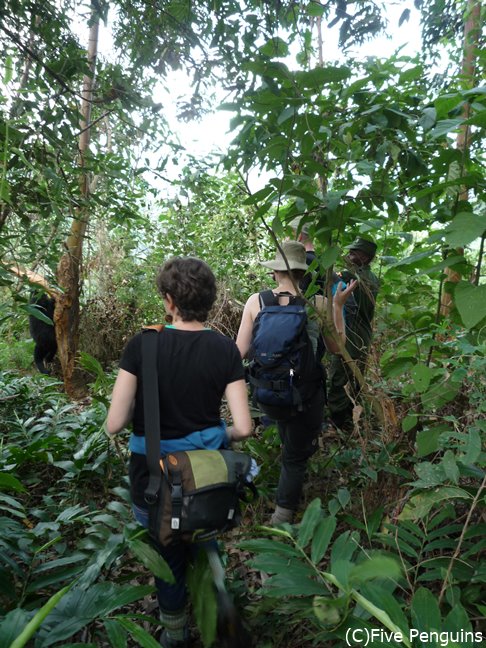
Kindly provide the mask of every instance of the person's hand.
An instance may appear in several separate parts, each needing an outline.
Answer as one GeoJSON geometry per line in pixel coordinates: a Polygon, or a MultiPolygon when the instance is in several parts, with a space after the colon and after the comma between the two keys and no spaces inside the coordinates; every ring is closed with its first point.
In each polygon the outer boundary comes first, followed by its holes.
{"type": "Polygon", "coordinates": [[[343,282],[339,282],[335,294],[333,298],[333,304],[337,307],[343,307],[346,302],[358,284],[357,280],[353,280],[347,285],[343,282]]]}

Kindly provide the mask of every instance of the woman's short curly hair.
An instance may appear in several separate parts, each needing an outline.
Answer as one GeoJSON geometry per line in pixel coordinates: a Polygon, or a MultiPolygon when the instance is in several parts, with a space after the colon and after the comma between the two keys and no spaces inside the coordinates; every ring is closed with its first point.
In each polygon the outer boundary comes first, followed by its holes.
{"type": "Polygon", "coordinates": [[[158,289],[163,297],[168,294],[172,297],[183,321],[194,321],[205,322],[216,298],[217,290],[215,277],[209,266],[203,261],[195,257],[174,257],[166,262],[160,269],[157,275],[156,282],[158,289]]]}

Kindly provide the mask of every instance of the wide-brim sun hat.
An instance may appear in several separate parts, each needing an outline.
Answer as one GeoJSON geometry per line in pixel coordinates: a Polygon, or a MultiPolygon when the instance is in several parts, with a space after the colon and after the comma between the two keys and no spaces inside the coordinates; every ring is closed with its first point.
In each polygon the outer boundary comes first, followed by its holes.
{"type": "Polygon", "coordinates": [[[298,231],[299,231],[304,234],[308,234],[309,232],[310,223],[308,222],[303,222],[303,221],[302,217],[296,217],[289,222],[288,221],[288,226],[290,227],[297,232],[298,231]]]}
{"type": "Polygon", "coordinates": [[[296,241],[284,241],[281,245],[281,250],[277,248],[275,259],[268,261],[261,262],[261,265],[276,271],[301,270],[307,270],[308,266],[306,262],[306,251],[304,245],[296,241]]]}

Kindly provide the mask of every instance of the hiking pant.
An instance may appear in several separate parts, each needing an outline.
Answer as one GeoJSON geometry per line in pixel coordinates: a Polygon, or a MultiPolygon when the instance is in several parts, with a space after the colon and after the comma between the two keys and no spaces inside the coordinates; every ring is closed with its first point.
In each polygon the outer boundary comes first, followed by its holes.
{"type": "MultiPolygon", "coordinates": [[[[360,391],[359,383],[355,378],[351,369],[340,355],[331,355],[328,368],[328,379],[327,402],[331,419],[337,424],[340,425],[352,420],[353,403],[346,392],[345,386],[349,383],[349,387],[354,401],[356,401],[360,391]]],[[[352,355],[353,359],[357,362],[359,368],[363,373],[366,365],[367,349],[360,352],[355,351],[352,355]]]]}
{"type": "MultiPolygon", "coordinates": [[[[196,543],[190,543],[183,541],[177,541],[165,546],[151,538],[151,544],[168,564],[175,578],[175,584],[170,584],[154,575],[159,606],[162,611],[177,612],[185,608],[187,598],[186,583],[186,570],[189,563],[195,560],[197,553],[207,547],[214,548],[217,552],[217,543],[215,539],[196,543]]],[[[148,510],[132,503],[134,518],[146,529],[149,525],[149,515],[148,510]]]]}
{"type": "Polygon", "coordinates": [[[265,413],[276,421],[279,435],[282,443],[281,467],[276,497],[276,505],[288,509],[297,510],[301,496],[305,479],[308,460],[316,451],[318,447],[318,438],[322,429],[325,400],[324,386],[319,386],[312,398],[306,404],[304,411],[298,412],[288,410],[286,418],[280,418],[285,414],[270,407],[265,407],[265,413]]]}

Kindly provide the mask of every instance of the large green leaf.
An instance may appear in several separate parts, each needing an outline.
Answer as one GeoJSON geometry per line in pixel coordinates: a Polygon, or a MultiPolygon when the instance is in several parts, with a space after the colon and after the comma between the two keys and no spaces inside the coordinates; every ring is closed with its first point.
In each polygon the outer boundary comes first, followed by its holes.
{"type": "Polygon", "coordinates": [[[405,614],[399,602],[383,585],[383,583],[374,583],[369,581],[361,585],[360,592],[375,605],[385,611],[393,622],[404,632],[408,635],[409,625],[405,614]]]}
{"type": "Polygon", "coordinates": [[[460,118],[458,119],[447,119],[438,121],[434,129],[431,131],[430,136],[435,139],[447,134],[453,131],[457,131],[458,127],[465,121],[460,118]]]}
{"type": "Polygon", "coordinates": [[[267,539],[257,539],[244,541],[238,544],[242,549],[251,551],[256,553],[271,552],[280,553],[298,558],[302,558],[302,553],[294,547],[275,540],[267,539]]]}
{"type": "Polygon", "coordinates": [[[403,509],[399,517],[402,520],[416,520],[421,519],[427,515],[435,504],[446,500],[463,499],[471,499],[471,495],[463,489],[452,486],[444,486],[432,491],[428,491],[412,496],[403,509]]]}
{"type": "Polygon", "coordinates": [[[11,643],[10,648],[23,648],[29,641],[52,611],[57,606],[64,596],[68,593],[72,586],[71,583],[51,596],[47,602],[37,611],[13,642],[11,643]]]}
{"type": "Polygon", "coordinates": [[[175,578],[168,564],[154,548],[141,540],[134,539],[128,542],[130,549],[139,560],[157,577],[171,584],[175,583],[175,578]]]}
{"type": "Polygon", "coordinates": [[[370,580],[377,579],[390,579],[395,580],[399,578],[402,570],[398,560],[389,556],[381,555],[375,555],[353,567],[350,573],[349,578],[351,585],[355,586],[370,580]]]}
{"type": "Polygon", "coordinates": [[[144,629],[132,621],[128,619],[124,618],[119,618],[118,623],[126,629],[132,636],[136,641],[136,645],[145,648],[160,648],[160,643],[156,640],[144,629]]]}
{"type": "Polygon", "coordinates": [[[296,579],[303,578],[310,578],[315,573],[311,566],[306,563],[285,556],[272,553],[261,554],[250,560],[249,563],[253,568],[273,574],[281,573],[291,575],[296,579]]]}
{"type": "Polygon", "coordinates": [[[317,526],[312,540],[311,551],[311,558],[314,563],[318,564],[324,556],[326,552],[333,534],[336,528],[336,518],[333,516],[329,516],[320,521],[317,526]]]}
{"type": "Polygon", "coordinates": [[[22,484],[17,478],[10,474],[4,473],[0,473],[0,488],[3,490],[14,490],[20,492],[26,492],[27,489],[22,484]]]}
{"type": "Polygon", "coordinates": [[[412,598],[411,609],[412,627],[416,630],[425,632],[440,631],[441,627],[441,617],[437,599],[437,595],[427,589],[422,587],[417,590],[412,598]]]}
{"type": "Polygon", "coordinates": [[[308,596],[321,595],[327,591],[326,587],[324,583],[320,583],[314,580],[304,579],[295,580],[292,574],[278,574],[267,579],[264,584],[266,595],[271,597],[294,596],[308,596]]]}
{"type": "Polygon", "coordinates": [[[486,285],[476,286],[465,281],[460,281],[456,286],[454,292],[454,298],[457,309],[465,326],[470,329],[479,324],[486,316],[486,285]]]}
{"type": "Polygon", "coordinates": [[[426,365],[422,363],[418,363],[412,368],[411,373],[415,388],[418,393],[422,393],[428,389],[431,380],[434,374],[433,370],[426,365]]]}
{"type": "Polygon", "coordinates": [[[451,431],[451,427],[447,424],[444,424],[426,428],[418,432],[416,437],[417,453],[420,458],[437,451],[439,448],[439,439],[442,434],[451,431]]]}
{"type": "Polygon", "coordinates": [[[264,55],[270,57],[283,57],[287,56],[289,51],[287,43],[281,38],[276,36],[268,40],[264,45],[260,47],[260,52],[264,55]]]}
{"type": "Polygon", "coordinates": [[[445,229],[445,241],[452,247],[462,247],[481,237],[486,230],[486,214],[476,214],[469,212],[459,212],[445,229]]]}
{"type": "Polygon", "coordinates": [[[300,524],[297,542],[300,547],[305,548],[309,542],[319,521],[322,516],[321,500],[319,498],[315,498],[309,505],[306,510],[300,524]]]}
{"type": "Polygon", "coordinates": [[[295,75],[296,82],[304,88],[314,89],[318,92],[320,91],[323,85],[333,82],[340,82],[350,77],[352,71],[347,67],[339,67],[327,66],[325,67],[318,67],[308,71],[296,72],[295,75]]]}
{"type": "Polygon", "coordinates": [[[216,637],[217,615],[217,601],[213,578],[206,553],[202,551],[200,551],[194,564],[190,566],[187,572],[187,582],[193,608],[194,614],[205,648],[207,648],[212,645],[216,637]]]}
{"type": "Polygon", "coordinates": [[[109,640],[111,644],[112,648],[127,648],[127,632],[119,621],[118,619],[105,619],[104,622],[105,629],[109,640]]]}
{"type": "Polygon", "coordinates": [[[70,637],[96,618],[102,618],[118,608],[140,599],[154,591],[154,586],[128,586],[105,582],[93,584],[86,590],[77,588],[68,593],[58,606],[46,619],[46,624],[49,629],[43,632],[43,638],[39,647],[43,648],[70,637]]]}
{"type": "Polygon", "coordinates": [[[9,611],[0,622],[0,646],[10,646],[13,641],[17,638],[22,628],[26,627],[33,615],[32,613],[20,608],[9,611]]]}

